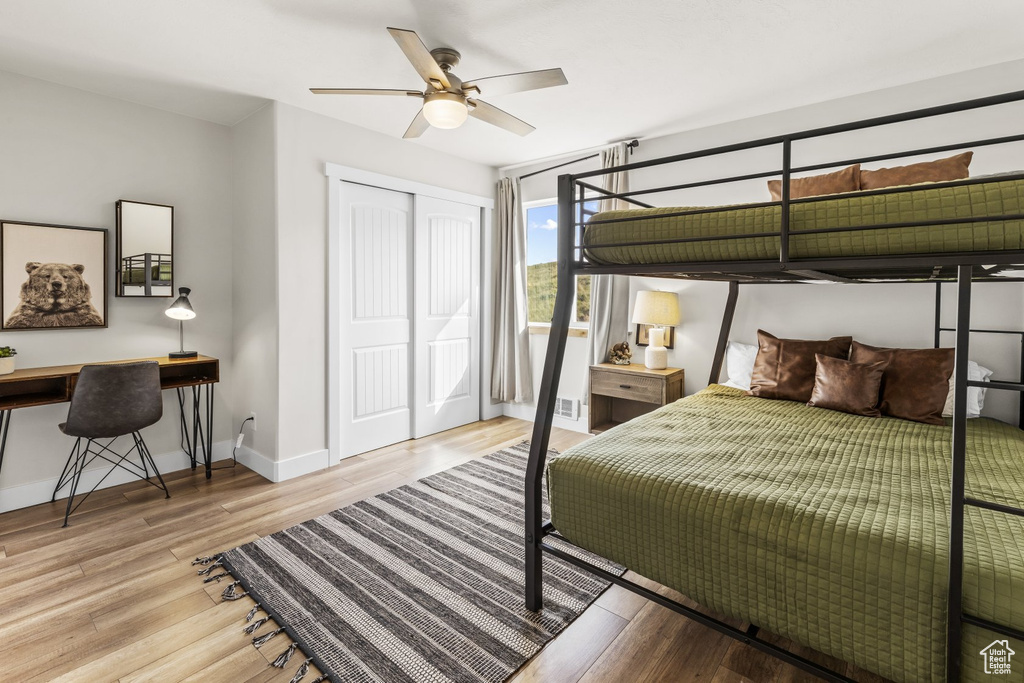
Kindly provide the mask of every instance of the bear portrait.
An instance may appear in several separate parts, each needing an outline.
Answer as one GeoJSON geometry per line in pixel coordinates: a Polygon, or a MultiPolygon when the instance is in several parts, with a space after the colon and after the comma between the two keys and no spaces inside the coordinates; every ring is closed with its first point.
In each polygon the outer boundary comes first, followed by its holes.
{"type": "Polygon", "coordinates": [[[105,322],[92,303],[92,294],[89,286],[82,277],[85,267],[78,264],[28,262],[25,267],[28,277],[21,286],[19,303],[5,322],[6,328],[41,328],[103,326],[105,322]]]}

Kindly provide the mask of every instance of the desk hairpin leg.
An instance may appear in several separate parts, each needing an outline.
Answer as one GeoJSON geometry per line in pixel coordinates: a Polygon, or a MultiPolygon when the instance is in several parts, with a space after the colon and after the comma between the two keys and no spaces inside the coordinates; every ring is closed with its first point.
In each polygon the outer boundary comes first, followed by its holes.
{"type": "Polygon", "coordinates": [[[176,389],[180,412],[180,418],[181,448],[189,458],[192,471],[196,470],[197,462],[195,452],[189,437],[189,428],[186,420],[185,397],[185,392],[181,386],[176,389]]]}
{"type": "Polygon", "coordinates": [[[192,386],[191,428],[186,417],[186,404],[184,388],[177,389],[180,412],[182,447],[188,456],[193,470],[197,467],[201,452],[207,480],[212,477],[212,457],[214,386],[211,382],[210,384],[192,386]]]}
{"type": "Polygon", "coordinates": [[[0,472],[2,468],[8,433],[12,410],[8,409],[6,410],[0,410],[0,472]]]}

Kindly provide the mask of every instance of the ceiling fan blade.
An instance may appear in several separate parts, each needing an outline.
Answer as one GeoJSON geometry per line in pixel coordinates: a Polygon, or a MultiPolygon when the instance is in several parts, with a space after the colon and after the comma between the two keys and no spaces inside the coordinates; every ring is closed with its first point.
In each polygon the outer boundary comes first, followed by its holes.
{"type": "Polygon", "coordinates": [[[389,27],[387,29],[423,80],[429,84],[433,81],[440,82],[445,90],[451,86],[448,77],[431,55],[419,37],[414,31],[389,27]]]}
{"type": "Polygon", "coordinates": [[[535,130],[533,126],[500,109],[480,100],[467,99],[467,102],[473,106],[468,115],[522,136],[527,135],[535,130]]]}
{"type": "Polygon", "coordinates": [[[565,85],[568,81],[560,68],[517,73],[482,78],[462,83],[463,92],[475,88],[483,95],[492,96],[565,85]]]}
{"type": "Polygon", "coordinates": [[[406,139],[416,138],[422,135],[430,126],[430,125],[425,116],[422,108],[421,108],[402,137],[406,139]]]}
{"type": "Polygon", "coordinates": [[[310,88],[310,91],[315,94],[348,95],[377,95],[422,97],[422,93],[417,91],[393,89],[370,89],[348,88],[310,88]]]}

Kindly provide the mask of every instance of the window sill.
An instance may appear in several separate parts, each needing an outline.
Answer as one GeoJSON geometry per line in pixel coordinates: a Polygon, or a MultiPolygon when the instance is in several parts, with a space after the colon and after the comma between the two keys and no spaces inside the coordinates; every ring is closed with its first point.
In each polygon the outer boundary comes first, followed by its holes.
{"type": "MultiPolygon", "coordinates": [[[[548,335],[551,328],[550,324],[545,324],[531,323],[529,326],[529,333],[532,335],[548,335]]],[[[568,337],[575,337],[586,338],[588,335],[588,328],[582,327],[570,327],[568,331],[568,337]]]]}

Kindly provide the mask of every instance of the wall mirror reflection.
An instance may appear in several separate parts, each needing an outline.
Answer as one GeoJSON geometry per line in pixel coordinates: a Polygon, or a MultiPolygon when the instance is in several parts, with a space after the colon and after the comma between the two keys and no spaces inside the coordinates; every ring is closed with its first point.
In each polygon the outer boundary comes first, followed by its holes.
{"type": "Polygon", "coordinates": [[[124,200],[118,200],[117,205],[117,272],[116,295],[130,297],[173,297],[173,207],[164,205],[124,200]]]}

